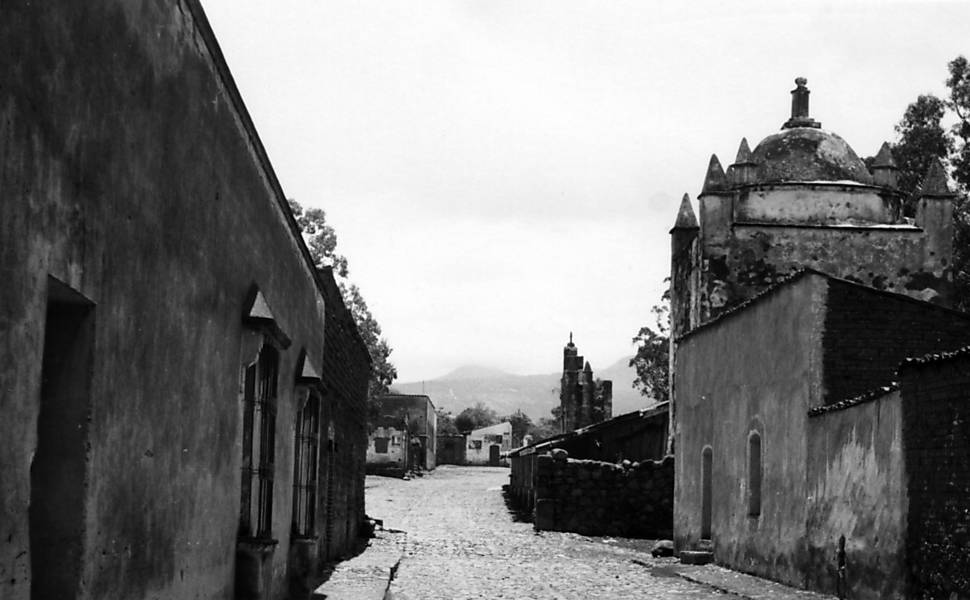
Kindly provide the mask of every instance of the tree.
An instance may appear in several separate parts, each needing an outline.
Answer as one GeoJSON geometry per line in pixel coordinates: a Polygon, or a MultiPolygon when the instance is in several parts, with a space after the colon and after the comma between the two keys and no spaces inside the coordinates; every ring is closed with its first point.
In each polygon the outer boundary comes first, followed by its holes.
{"type": "Polygon", "coordinates": [[[527,435],[533,427],[533,423],[530,417],[519,409],[510,415],[503,418],[502,421],[511,423],[512,427],[512,445],[516,447],[520,446],[525,435],[527,435]]]}
{"type": "Polygon", "coordinates": [[[496,412],[479,401],[473,407],[469,407],[460,412],[455,419],[455,425],[460,432],[466,432],[495,424],[499,422],[498,416],[496,412]]]}
{"type": "Polygon", "coordinates": [[[946,159],[953,147],[952,140],[942,123],[947,107],[944,101],[931,94],[919,95],[921,96],[907,107],[902,119],[895,127],[899,140],[891,149],[899,171],[899,189],[906,194],[905,214],[912,217],[919,190],[919,186],[933,160],[946,159]]]}
{"type": "Polygon", "coordinates": [[[393,350],[385,339],[381,336],[382,332],[379,324],[370,311],[358,287],[345,281],[340,281],[339,285],[345,302],[357,325],[358,330],[368,350],[372,363],[372,375],[369,387],[369,397],[374,398],[387,392],[390,385],[397,377],[396,367],[388,360],[393,350]]]}
{"type": "Polygon", "coordinates": [[[634,367],[636,371],[633,387],[639,389],[642,395],[647,396],[658,402],[668,401],[669,395],[669,290],[662,295],[660,304],[651,308],[655,321],[655,327],[643,326],[632,340],[637,347],[635,356],[629,360],[629,366],[634,367]]]}
{"type": "Polygon", "coordinates": [[[442,408],[436,408],[437,422],[437,434],[458,434],[459,432],[455,424],[455,419],[449,410],[448,412],[442,408]]]}
{"type": "Polygon", "coordinates": [[[335,230],[326,221],[326,214],[324,210],[319,208],[309,208],[305,209],[294,199],[288,199],[289,206],[300,229],[316,267],[331,266],[339,277],[344,278],[348,277],[348,262],[345,256],[336,252],[337,239],[335,230]]]}
{"type": "Polygon", "coordinates": [[[951,109],[957,118],[957,122],[951,127],[951,134],[960,141],[954,140],[954,150],[950,160],[954,168],[953,177],[965,193],[970,187],[970,68],[967,58],[959,56],[948,64],[950,76],[946,81],[951,94],[946,106],[951,109]]]}
{"type": "Polygon", "coordinates": [[[538,423],[534,425],[528,432],[532,437],[532,442],[535,443],[548,439],[561,433],[561,426],[562,410],[560,405],[556,405],[550,410],[552,417],[544,417],[540,418],[538,423]]]}
{"type": "Polygon", "coordinates": [[[930,95],[922,95],[913,103],[908,106],[901,121],[896,127],[898,139],[891,150],[900,170],[900,187],[907,195],[907,214],[912,215],[913,200],[918,191],[918,186],[932,160],[941,160],[952,167],[950,171],[958,195],[954,208],[954,230],[952,271],[954,280],[954,306],[961,310],[970,311],[970,203],[967,199],[967,192],[970,187],[970,65],[965,57],[959,56],[948,63],[949,76],[945,81],[950,94],[945,101],[930,95]],[[943,120],[955,117],[955,124],[948,128],[943,127],[943,120]]]}
{"type": "Polygon", "coordinates": [[[337,252],[337,238],[335,230],[326,221],[326,212],[319,208],[304,208],[294,199],[288,199],[289,206],[304,238],[315,266],[319,268],[326,266],[333,267],[343,299],[355,322],[372,361],[372,375],[369,384],[369,398],[374,398],[388,391],[388,387],[397,377],[396,369],[389,359],[392,349],[386,339],[382,337],[381,327],[370,311],[358,287],[348,280],[349,270],[347,258],[337,252]]]}

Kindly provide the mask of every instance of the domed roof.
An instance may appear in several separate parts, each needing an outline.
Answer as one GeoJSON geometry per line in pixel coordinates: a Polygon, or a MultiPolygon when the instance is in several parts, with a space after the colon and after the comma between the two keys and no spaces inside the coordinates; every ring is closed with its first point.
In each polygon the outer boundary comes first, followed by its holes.
{"type": "Polygon", "coordinates": [[[751,161],[758,165],[755,180],[760,183],[781,182],[848,181],[873,185],[873,179],[864,163],[844,140],[836,134],[813,127],[791,127],[771,135],[762,140],[752,152],[751,161]]]}

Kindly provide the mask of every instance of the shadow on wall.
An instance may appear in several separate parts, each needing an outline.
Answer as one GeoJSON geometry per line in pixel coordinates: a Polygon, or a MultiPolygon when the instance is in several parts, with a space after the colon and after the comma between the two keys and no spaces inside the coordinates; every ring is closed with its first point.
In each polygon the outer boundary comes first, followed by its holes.
{"type": "Polygon", "coordinates": [[[519,503],[514,499],[509,485],[504,485],[502,489],[503,499],[507,509],[514,522],[521,523],[533,523],[533,512],[531,506],[527,508],[519,503]]]}

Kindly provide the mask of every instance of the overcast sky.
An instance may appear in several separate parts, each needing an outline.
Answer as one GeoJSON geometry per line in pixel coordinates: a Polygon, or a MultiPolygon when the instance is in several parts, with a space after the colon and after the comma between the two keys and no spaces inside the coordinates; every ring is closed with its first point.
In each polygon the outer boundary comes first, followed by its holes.
{"type": "Polygon", "coordinates": [[[794,76],[807,76],[813,117],[846,139],[860,156],[874,155],[882,141],[894,139],[893,126],[918,93],[945,93],[946,63],[959,54],[970,54],[970,3],[820,2],[698,2],[531,0],[407,1],[371,0],[277,1],[201,0],[287,196],[325,209],[358,285],[392,346],[401,381],[429,380],[468,363],[524,374],[556,372],[570,331],[595,370],[634,352],[630,341],[660,297],[669,268],[669,230],[684,192],[696,199],[711,152],[730,165],[743,136],[754,146],[788,119],[794,76]]]}

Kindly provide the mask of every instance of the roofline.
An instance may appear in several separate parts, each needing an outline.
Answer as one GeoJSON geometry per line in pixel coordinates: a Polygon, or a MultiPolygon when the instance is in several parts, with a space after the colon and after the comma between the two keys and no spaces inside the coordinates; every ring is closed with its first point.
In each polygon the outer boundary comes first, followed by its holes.
{"type": "Polygon", "coordinates": [[[894,392],[899,391],[900,387],[898,382],[892,382],[887,385],[871,389],[856,396],[851,397],[835,403],[815,407],[810,409],[807,414],[810,418],[844,410],[863,404],[875,401],[884,397],[894,392]]]}
{"type": "Polygon", "coordinates": [[[430,405],[434,408],[433,402],[429,396],[425,394],[410,394],[390,393],[386,393],[378,396],[375,400],[381,400],[389,398],[422,398],[427,399],[430,405]]]}
{"type": "Polygon", "coordinates": [[[907,233],[922,233],[926,230],[918,226],[905,223],[893,224],[889,223],[870,225],[840,224],[821,224],[817,225],[802,223],[788,223],[757,221],[736,221],[732,223],[732,227],[776,228],[807,229],[864,230],[868,232],[907,233]]]}
{"type": "Polygon", "coordinates": [[[754,191],[760,189],[768,190],[786,186],[795,186],[803,188],[807,186],[815,186],[825,188],[842,188],[855,190],[863,188],[904,198],[905,194],[897,189],[879,185],[848,180],[829,181],[821,180],[804,181],[794,180],[792,181],[765,181],[735,184],[730,187],[730,191],[754,191]]]}
{"type": "Polygon", "coordinates": [[[275,196],[276,204],[282,213],[287,223],[321,296],[325,295],[316,276],[316,267],[290,208],[287,199],[252,119],[247,109],[229,68],[224,55],[199,0],[183,0],[192,15],[192,20],[210,55],[214,67],[242,125],[252,149],[275,196]]]}
{"type": "Polygon", "coordinates": [[[928,365],[945,362],[966,356],[970,356],[970,344],[951,351],[927,354],[917,357],[908,357],[901,362],[896,373],[901,373],[905,370],[922,367],[928,365]]]}
{"type": "Polygon", "coordinates": [[[670,401],[668,400],[643,409],[633,411],[568,432],[561,433],[541,441],[509,451],[506,456],[517,456],[523,451],[529,449],[537,450],[550,445],[556,442],[581,436],[610,426],[620,422],[640,418],[644,419],[653,417],[669,410],[670,401]]]}
{"type": "Polygon", "coordinates": [[[735,315],[743,312],[751,306],[774,294],[779,290],[793,283],[807,274],[818,275],[828,280],[858,288],[871,293],[932,308],[970,321],[970,313],[964,312],[910,296],[886,290],[882,290],[854,281],[829,274],[810,267],[803,267],[788,275],[759,293],[729,310],[706,322],[699,325],[674,340],[678,342],[692,336],[696,333],[735,315]]]}

